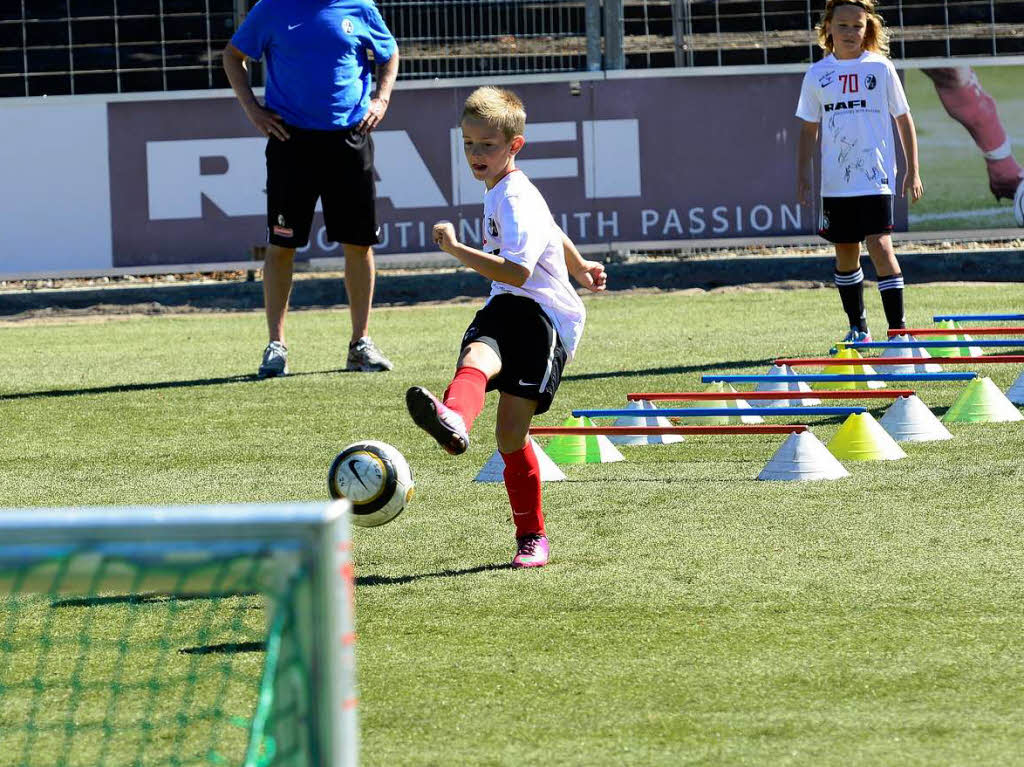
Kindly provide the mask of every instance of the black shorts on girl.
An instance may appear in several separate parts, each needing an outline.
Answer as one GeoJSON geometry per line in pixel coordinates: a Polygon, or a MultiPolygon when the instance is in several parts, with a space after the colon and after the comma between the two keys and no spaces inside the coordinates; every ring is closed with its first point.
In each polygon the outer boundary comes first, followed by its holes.
{"type": "Polygon", "coordinates": [[[370,135],[357,133],[354,129],[327,131],[301,129],[288,125],[286,129],[291,137],[286,141],[269,137],[265,151],[267,167],[267,212],[268,242],[282,247],[300,248],[308,243],[316,202],[321,199],[327,241],[370,247],[379,242],[375,203],[375,185],[373,165],[373,143],[370,135]]]}
{"type": "Polygon", "coordinates": [[[820,236],[832,243],[860,243],[869,235],[892,233],[894,219],[893,210],[894,196],[887,194],[846,197],[822,197],[821,214],[818,232],[820,236]]]}
{"type": "Polygon", "coordinates": [[[463,337],[462,348],[473,342],[483,343],[495,351],[502,363],[501,372],[487,383],[487,391],[494,390],[537,401],[537,415],[547,411],[557,390],[568,355],[550,319],[537,302],[523,296],[508,294],[501,294],[494,297],[477,313],[463,337]]]}

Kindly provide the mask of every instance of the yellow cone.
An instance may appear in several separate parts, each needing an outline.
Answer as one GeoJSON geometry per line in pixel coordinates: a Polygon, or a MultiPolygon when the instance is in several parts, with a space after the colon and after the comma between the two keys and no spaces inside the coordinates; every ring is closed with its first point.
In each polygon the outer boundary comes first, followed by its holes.
{"type": "MultiPolygon", "coordinates": [[[[930,353],[932,357],[951,357],[960,355],[960,350],[954,347],[926,347],[926,350],[930,353]]],[[[946,320],[938,323],[937,328],[955,330],[959,329],[956,322],[952,320],[946,320]]],[[[957,334],[956,335],[930,336],[928,340],[941,341],[953,341],[958,340],[957,334]]]]}
{"type": "Polygon", "coordinates": [[[1024,420],[1024,416],[989,377],[983,377],[971,380],[957,399],[943,416],[941,420],[946,423],[981,423],[1015,421],[1024,420]]]}
{"type": "MultiPolygon", "coordinates": [[[[873,375],[877,373],[870,365],[848,365],[837,364],[826,366],[822,372],[829,375],[858,374],[873,375]]],[[[851,390],[861,388],[864,384],[868,389],[885,388],[884,382],[878,381],[870,381],[865,383],[850,381],[848,382],[823,382],[815,384],[815,388],[824,389],[851,390]]],[[[862,357],[856,349],[841,347],[835,356],[836,360],[849,359],[861,359],[862,357]]]]}
{"type": "Polygon", "coordinates": [[[873,417],[869,412],[850,415],[827,446],[830,452],[840,460],[896,460],[906,457],[905,453],[895,441],[873,417]]]}
{"type": "MultiPolygon", "coordinates": [[[[604,463],[624,460],[623,456],[604,435],[562,435],[552,438],[545,449],[548,456],[557,464],[604,463]]],[[[579,427],[595,427],[596,425],[590,418],[584,417],[576,418],[570,417],[562,422],[562,426],[579,427]]]]}

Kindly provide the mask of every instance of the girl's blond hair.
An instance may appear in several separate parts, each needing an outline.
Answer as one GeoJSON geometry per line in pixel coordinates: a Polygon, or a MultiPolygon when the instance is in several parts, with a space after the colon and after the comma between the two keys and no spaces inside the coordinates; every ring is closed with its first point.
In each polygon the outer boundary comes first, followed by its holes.
{"type": "Polygon", "coordinates": [[[834,52],[833,36],[826,29],[831,23],[834,12],[837,7],[848,5],[854,6],[864,10],[867,15],[867,27],[864,40],[864,49],[889,56],[889,35],[882,18],[877,12],[875,0],[827,0],[825,8],[820,21],[815,27],[820,47],[830,54],[834,52]]]}
{"type": "Polygon", "coordinates": [[[525,130],[526,116],[525,108],[520,98],[510,91],[495,87],[486,86],[475,89],[466,100],[460,121],[468,117],[482,121],[501,131],[509,142],[515,135],[523,135],[525,130]]]}

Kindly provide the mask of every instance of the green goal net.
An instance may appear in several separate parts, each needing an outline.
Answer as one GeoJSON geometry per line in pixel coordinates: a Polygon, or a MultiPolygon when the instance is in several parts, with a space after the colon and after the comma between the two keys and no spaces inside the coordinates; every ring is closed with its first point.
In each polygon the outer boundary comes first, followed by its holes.
{"type": "Polygon", "coordinates": [[[200,766],[295,767],[355,765],[356,754],[353,599],[354,587],[346,503],[327,505],[252,505],[158,509],[0,510],[0,767],[200,766]]]}

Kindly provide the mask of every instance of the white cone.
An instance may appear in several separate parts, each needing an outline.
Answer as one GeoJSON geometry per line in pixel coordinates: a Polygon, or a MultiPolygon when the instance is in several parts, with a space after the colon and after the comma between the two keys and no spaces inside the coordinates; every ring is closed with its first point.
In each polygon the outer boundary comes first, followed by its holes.
{"type": "Polygon", "coordinates": [[[849,476],[849,472],[809,430],[798,433],[792,433],[772,457],[758,476],[757,480],[814,480],[837,479],[849,476]]]}
{"type": "MultiPolygon", "coordinates": [[[[982,356],[985,352],[979,347],[973,346],[967,346],[963,347],[958,347],[957,352],[963,356],[982,356]]],[[[966,334],[959,335],[959,339],[968,342],[973,340],[970,335],[966,334]]]]}
{"type": "Polygon", "coordinates": [[[898,397],[879,420],[880,424],[893,439],[899,442],[909,441],[913,442],[932,441],[951,439],[952,435],[933,413],[915,394],[909,397],[898,397]]]}
{"type": "MultiPolygon", "coordinates": [[[[887,372],[902,374],[941,372],[941,366],[932,362],[901,365],[887,366],[887,372]]],[[[885,348],[880,357],[904,357],[916,359],[931,359],[931,355],[926,348],[890,348],[885,348]]],[[[914,341],[913,336],[902,334],[888,340],[895,341],[914,341]]]]}
{"type": "Polygon", "coordinates": [[[597,441],[601,463],[606,463],[624,461],[625,457],[622,454],[615,446],[607,436],[603,435],[597,435],[597,441]]]}
{"type": "MultiPolygon", "coordinates": [[[[566,476],[544,451],[534,438],[530,439],[539,464],[541,481],[556,481],[567,480],[566,476]]],[[[505,465],[500,453],[497,449],[481,469],[473,481],[479,482],[504,482],[503,474],[505,465]]]]}
{"type": "Polygon", "coordinates": [[[1020,405],[1024,405],[1024,372],[1022,372],[1011,386],[1006,393],[1007,398],[1013,403],[1020,405]]]}
{"type": "MultiPolygon", "coordinates": [[[[803,381],[780,381],[776,382],[759,382],[753,391],[785,391],[812,392],[810,385],[803,381]]],[[[821,404],[821,400],[812,397],[798,399],[772,400],[758,401],[760,406],[765,407],[798,406],[816,406],[821,404]]],[[[787,365],[773,365],[766,374],[770,376],[782,376],[793,375],[793,369],[787,365]]]]}
{"type": "MultiPolygon", "coordinates": [[[[612,443],[618,445],[636,445],[667,444],[680,442],[684,439],[682,435],[667,435],[616,435],[609,438],[612,443]]],[[[616,419],[613,425],[618,426],[647,426],[668,427],[672,425],[665,416],[639,416],[623,416],[616,419]]],[[[626,409],[641,411],[659,410],[651,402],[644,400],[628,402],[626,409]]]]}

